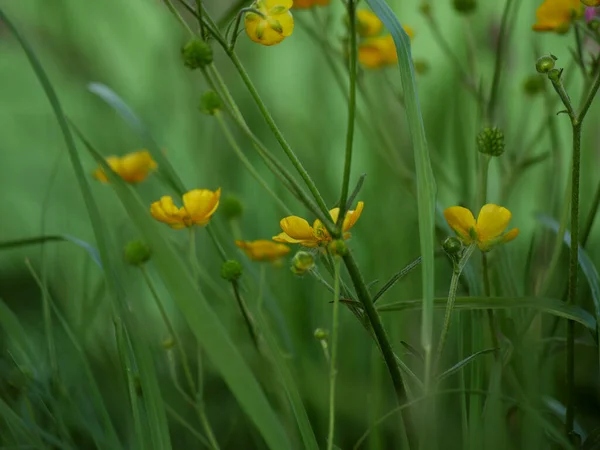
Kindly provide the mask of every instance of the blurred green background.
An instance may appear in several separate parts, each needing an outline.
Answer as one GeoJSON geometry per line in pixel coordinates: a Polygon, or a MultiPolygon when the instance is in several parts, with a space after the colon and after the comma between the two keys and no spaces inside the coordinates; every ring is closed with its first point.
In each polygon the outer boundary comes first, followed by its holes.
{"type": "MultiPolygon", "coordinates": [[[[189,37],[160,0],[116,1],[34,0],[27,2],[2,1],[0,5],[36,51],[58,93],[67,115],[105,156],[124,154],[144,147],[144,142],[110,107],[86,89],[89,82],[105,83],[123,98],[143,120],[187,187],[223,190],[223,195],[235,194],[245,205],[240,225],[244,239],[268,239],[279,232],[278,221],[285,215],[240,164],[213,118],[198,112],[199,96],[208,88],[200,75],[182,66],[179,49],[189,37]]],[[[509,208],[522,234],[492,259],[498,278],[496,295],[535,295],[555,237],[542,231],[533,214],[540,212],[557,218],[569,170],[569,122],[546,104],[551,92],[530,97],[523,89],[524,80],[535,73],[535,58],[551,51],[562,65],[572,98],[578,101],[583,85],[570,54],[573,36],[539,35],[531,31],[538,2],[520,1],[503,63],[498,124],[506,135],[506,154],[491,164],[489,199],[509,208]],[[513,178],[515,160],[526,150],[530,155],[550,153],[554,145],[558,159],[547,158],[513,178]],[[553,144],[547,131],[540,138],[535,132],[549,119],[555,122],[559,145],[553,144]],[[503,277],[509,277],[515,293],[504,290],[503,277]]],[[[0,251],[0,298],[18,317],[39,357],[27,371],[32,373],[28,386],[32,407],[16,401],[21,395],[10,334],[0,335],[1,392],[25,418],[27,409],[43,410],[45,396],[52,390],[40,291],[24,261],[44,275],[50,294],[86,353],[114,423],[127,448],[134,448],[126,385],[115,348],[114,330],[101,271],[87,252],[67,241],[0,251]]],[[[19,45],[0,22],[0,241],[7,241],[43,235],[69,235],[95,246],[92,229],[55,116],[19,45]]],[[[241,35],[236,49],[275,119],[330,205],[337,201],[342,176],[347,104],[320,50],[304,25],[317,26],[312,11],[298,11],[295,33],[276,47],[260,47],[241,35]]],[[[372,109],[359,100],[359,111],[388,131],[396,152],[390,165],[379,143],[358,127],[351,180],[368,174],[359,198],[366,206],[349,242],[368,281],[386,279],[419,256],[417,207],[412,188],[399,174],[414,172],[411,142],[403,109],[389,91],[401,91],[396,68],[360,72],[372,109]]],[[[401,22],[414,28],[413,59],[427,62],[429,71],[418,75],[419,95],[442,208],[461,203],[475,209],[476,173],[476,135],[483,123],[476,104],[461,84],[452,62],[436,43],[414,1],[389,1],[401,22]]],[[[327,429],[328,365],[312,331],[331,326],[330,294],[313,278],[293,276],[286,261],[282,268],[267,267],[267,306],[283,349],[292,364],[318,441],[323,445],[327,429]]],[[[374,346],[352,315],[342,308],[340,338],[337,446],[349,449],[372,422],[393,407],[388,376],[374,346]]],[[[447,0],[432,5],[441,31],[475,81],[489,87],[503,2],[479,2],[477,14],[466,19],[456,14],[447,0]]],[[[201,288],[273,399],[279,395],[265,367],[255,357],[227,283],[219,277],[220,259],[205,233],[198,233],[200,264],[214,283],[201,288]]],[[[169,336],[138,272],[122,262],[118,269],[126,282],[127,302],[145,324],[144,332],[160,377],[163,398],[189,420],[193,415],[169,382],[166,352],[161,345],[169,336]]],[[[58,324],[55,334],[61,377],[71,400],[60,403],[75,448],[95,448],[85,427],[97,422],[74,347],[58,324]]],[[[207,360],[204,402],[222,448],[260,448],[264,444],[207,360]]],[[[139,237],[110,186],[91,179],[96,163],[80,145],[95,197],[117,248],[139,237]]],[[[580,419],[589,433],[599,421],[597,350],[588,346],[578,347],[577,381],[580,419]]],[[[252,129],[281,160],[285,159],[232,66],[215,44],[215,61],[252,129]]],[[[584,128],[582,184],[582,215],[588,214],[598,179],[598,113],[594,105],[584,128]]],[[[401,340],[419,348],[420,312],[386,314],[385,322],[395,347],[411,366],[419,362],[400,345],[401,340]]],[[[266,168],[244,135],[236,134],[244,152],[295,214],[313,219],[266,168]]],[[[563,354],[559,349],[540,380],[539,393],[562,400],[563,354]]],[[[213,221],[229,252],[245,262],[251,299],[256,291],[258,268],[235,249],[228,222],[218,212],[213,221]]],[[[344,37],[344,10],[339,1],[316,13],[333,19],[322,35],[338,48],[344,37]]],[[[417,269],[387,294],[388,300],[419,299],[422,284],[417,269]]],[[[135,188],[148,205],[162,196],[174,194],[155,176],[135,188]]],[[[172,448],[197,448],[199,443],[190,432],[170,418],[172,448]]],[[[160,292],[193,355],[196,344],[164,287],[158,282],[160,292]]],[[[452,268],[442,256],[436,264],[436,296],[446,296],[452,268]]],[[[369,448],[395,448],[395,424],[388,422],[369,448]]],[[[448,442],[458,439],[457,418],[451,414],[443,421],[448,442]]],[[[233,2],[212,0],[205,2],[215,17],[221,17],[233,2]]],[[[554,282],[557,299],[565,284],[567,252],[554,282]]],[[[516,361],[526,361],[535,344],[521,343],[514,352],[516,361]]],[[[586,249],[595,262],[600,256],[596,229],[586,249]]],[[[41,412],[36,419],[41,428],[55,434],[56,424],[41,412]]],[[[183,253],[186,243],[186,233],[173,230],[168,234],[183,253]]],[[[581,306],[593,311],[588,288],[582,279],[581,306]]],[[[536,383],[539,372],[522,373],[526,387],[536,383]]],[[[516,448],[509,438],[485,448],[516,448]]],[[[579,329],[580,338],[589,343],[589,335],[579,329]]],[[[12,442],[3,430],[0,439],[12,442]]]]}

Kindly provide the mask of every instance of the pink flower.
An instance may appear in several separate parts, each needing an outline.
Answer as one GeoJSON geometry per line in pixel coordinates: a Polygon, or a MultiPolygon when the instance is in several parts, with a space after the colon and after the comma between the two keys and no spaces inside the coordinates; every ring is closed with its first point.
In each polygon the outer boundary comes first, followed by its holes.
{"type": "Polygon", "coordinates": [[[598,12],[596,7],[586,7],[585,12],[585,21],[588,23],[594,19],[597,16],[598,12]]]}

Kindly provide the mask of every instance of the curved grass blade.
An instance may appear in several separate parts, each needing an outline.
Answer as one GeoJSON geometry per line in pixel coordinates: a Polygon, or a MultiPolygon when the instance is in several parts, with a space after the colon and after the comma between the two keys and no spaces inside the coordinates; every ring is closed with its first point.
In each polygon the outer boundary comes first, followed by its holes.
{"type": "Polygon", "coordinates": [[[27,333],[16,315],[8,307],[0,298],[0,327],[4,329],[7,335],[11,336],[11,341],[16,344],[22,355],[21,356],[26,359],[26,364],[33,367],[33,362],[37,359],[34,351],[30,344],[30,341],[27,333]]]}
{"type": "Polygon", "coordinates": [[[0,250],[15,248],[49,242],[58,241],[58,242],[63,241],[72,242],[85,250],[99,267],[102,268],[102,264],[98,250],[90,244],[84,241],[72,236],[64,234],[58,235],[50,235],[4,241],[0,241],[0,250]]]}
{"type": "MultiPolygon", "coordinates": [[[[113,248],[109,245],[108,232],[104,225],[97,205],[93,197],[66,118],[57,95],[46,73],[32,48],[0,8],[0,19],[16,38],[23,49],[50,103],[64,138],[77,181],[85,203],[103,264],[105,278],[115,312],[114,320],[124,320],[128,329],[131,333],[131,342],[140,373],[140,380],[144,394],[144,401],[149,420],[150,437],[154,447],[162,450],[171,448],[168,427],[159,387],[157,376],[149,349],[146,344],[142,342],[135,317],[130,313],[124,303],[113,262],[115,258],[113,248]],[[116,315],[116,311],[125,312],[122,318],[116,315]]],[[[111,437],[118,443],[118,439],[111,431],[111,437]]],[[[121,447],[120,442],[116,448],[121,447]]]]}
{"type": "MultiPolygon", "coordinates": [[[[500,309],[530,308],[580,323],[595,333],[596,327],[596,321],[593,316],[586,311],[579,307],[574,305],[569,305],[559,300],[555,299],[532,297],[458,297],[453,310],[469,310],[500,309]]],[[[386,312],[414,310],[418,310],[422,308],[422,300],[406,300],[382,305],[377,308],[379,312],[386,312]]],[[[434,305],[436,309],[444,309],[446,306],[447,298],[434,298],[434,305]]]]}
{"type": "Polygon", "coordinates": [[[125,102],[110,88],[100,83],[89,83],[88,89],[102,99],[116,111],[142,138],[152,156],[157,162],[159,169],[165,176],[166,181],[179,195],[183,195],[186,191],[183,183],[151,135],[149,131],[141,120],[125,102]]]}
{"type": "Polygon", "coordinates": [[[400,72],[400,76],[404,92],[405,109],[413,145],[417,179],[417,194],[420,246],[423,268],[422,272],[423,302],[421,337],[422,344],[426,351],[426,369],[429,364],[433,338],[433,324],[434,314],[433,301],[435,289],[434,264],[434,242],[436,199],[436,185],[432,169],[427,143],[426,136],[419,103],[409,38],[385,0],[366,0],[373,11],[384,24],[392,36],[395,44],[400,72]]]}
{"type": "Polygon", "coordinates": [[[186,319],[190,328],[242,407],[261,433],[268,446],[275,450],[290,448],[290,444],[283,428],[273,409],[267,400],[254,375],[250,370],[215,313],[200,290],[196,287],[188,267],[178,255],[162,228],[151,218],[148,206],[144,204],[134,191],[129,188],[121,178],[112,171],[98,152],[84,139],[85,144],[92,155],[105,171],[117,195],[135,226],[153,251],[153,262],[168,291],[186,319]]]}
{"type": "Polygon", "coordinates": [[[403,278],[421,263],[422,259],[423,258],[419,257],[409,264],[400,271],[393,275],[389,281],[374,295],[373,300],[374,305],[380,297],[388,290],[395,285],[395,283],[399,281],[403,278]]]}
{"type": "Polygon", "coordinates": [[[438,376],[437,381],[440,382],[445,379],[457,372],[462,368],[466,366],[476,358],[481,355],[494,352],[497,349],[491,348],[493,349],[485,349],[477,352],[471,355],[460,361],[450,368],[448,369],[438,376]]]}

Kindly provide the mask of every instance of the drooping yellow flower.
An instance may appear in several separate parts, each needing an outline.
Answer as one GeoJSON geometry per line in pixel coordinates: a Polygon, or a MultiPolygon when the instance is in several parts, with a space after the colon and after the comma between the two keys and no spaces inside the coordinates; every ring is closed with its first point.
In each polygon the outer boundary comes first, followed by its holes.
{"type": "MultiPolygon", "coordinates": [[[[320,220],[315,220],[312,227],[305,219],[295,216],[290,216],[279,221],[283,232],[272,238],[277,242],[293,244],[299,244],[305,247],[320,247],[328,244],[332,239],[320,220]]],[[[351,235],[347,231],[352,228],[360,216],[365,205],[362,201],[357,204],[356,210],[351,210],[347,212],[342,225],[342,230],[344,234],[344,239],[348,239],[351,235]]],[[[335,208],[329,211],[333,222],[337,221],[339,213],[339,208],[335,208]]]]}
{"type": "Polygon", "coordinates": [[[565,33],[569,30],[571,22],[580,17],[583,13],[583,9],[580,0],[545,0],[538,8],[536,12],[536,17],[537,21],[531,28],[536,31],[549,31],[559,33],[565,33]]]}
{"type": "Polygon", "coordinates": [[[245,241],[240,241],[235,241],[236,246],[243,250],[250,259],[254,261],[268,261],[273,262],[278,260],[290,252],[290,247],[281,243],[277,243],[267,240],[245,241]]]}
{"type": "Polygon", "coordinates": [[[293,8],[298,9],[304,9],[309,8],[313,6],[324,6],[329,4],[331,0],[294,0],[293,3],[293,8]]]}
{"type": "Polygon", "coordinates": [[[267,46],[276,45],[292,34],[294,27],[294,21],[292,15],[289,10],[292,6],[293,0],[256,0],[251,7],[261,13],[248,12],[245,16],[245,30],[251,40],[260,44],[267,46]]]}
{"type": "Polygon", "coordinates": [[[383,27],[383,25],[379,18],[372,12],[368,10],[361,9],[356,12],[357,26],[357,30],[358,34],[362,37],[371,37],[376,35],[380,33],[383,27]]]}
{"type": "MultiPolygon", "coordinates": [[[[127,154],[123,157],[111,156],[107,157],[106,161],[113,171],[117,173],[124,181],[131,183],[138,183],[144,180],[153,170],[157,168],[157,165],[148,151],[144,150],[127,154]]],[[[101,166],[94,171],[93,175],[96,179],[102,182],[108,182],[108,178],[101,166]]]]}
{"type": "MultiPolygon", "coordinates": [[[[385,34],[387,35],[368,38],[359,44],[358,49],[358,58],[360,63],[365,67],[371,69],[381,68],[385,66],[397,64],[398,59],[394,42],[392,36],[389,34],[385,34]]],[[[404,27],[404,29],[412,41],[414,34],[412,29],[408,27],[404,27]]]]}
{"type": "Polygon", "coordinates": [[[482,251],[488,251],[497,244],[509,242],[517,237],[519,233],[519,229],[515,228],[505,233],[512,216],[511,212],[506,208],[493,204],[487,204],[482,207],[476,221],[470,210],[460,206],[456,206],[448,208],[444,211],[444,215],[449,225],[457,234],[464,244],[469,245],[475,242],[482,251]]]}
{"type": "Polygon", "coordinates": [[[204,226],[208,223],[218,207],[221,191],[220,187],[215,192],[205,189],[197,189],[190,191],[183,195],[183,207],[179,208],[174,204],[173,199],[169,196],[163,196],[160,200],[153,203],[150,208],[151,215],[157,220],[167,224],[174,229],[181,229],[186,227],[199,226],[204,226]]]}

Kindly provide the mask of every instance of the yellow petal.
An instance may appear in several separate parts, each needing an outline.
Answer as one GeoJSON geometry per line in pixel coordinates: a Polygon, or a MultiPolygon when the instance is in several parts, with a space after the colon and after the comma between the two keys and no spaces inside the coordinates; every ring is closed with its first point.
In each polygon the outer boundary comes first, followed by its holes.
{"type": "Polygon", "coordinates": [[[512,229],[503,236],[502,241],[505,243],[513,240],[519,235],[520,231],[518,228],[513,228],[515,229],[512,229]]]}
{"type": "Polygon", "coordinates": [[[186,212],[188,213],[192,222],[197,225],[202,226],[206,225],[218,207],[221,191],[220,187],[215,192],[205,189],[197,189],[190,191],[183,195],[183,201],[186,212]]]}
{"type": "Polygon", "coordinates": [[[384,57],[384,53],[379,45],[371,40],[367,40],[358,46],[358,59],[361,64],[365,67],[371,69],[375,69],[380,67],[385,64],[384,57]]]}
{"type": "Polygon", "coordinates": [[[185,224],[182,215],[181,210],[175,206],[171,197],[169,196],[163,196],[160,200],[151,204],[150,211],[152,216],[157,220],[177,229],[185,227],[185,224]]]}
{"type": "Polygon", "coordinates": [[[249,258],[255,261],[274,261],[289,253],[290,249],[287,245],[280,244],[265,240],[257,240],[248,242],[238,241],[235,242],[238,247],[242,248],[249,258]]]}
{"type": "Polygon", "coordinates": [[[357,11],[356,15],[357,21],[357,26],[358,34],[363,37],[370,37],[376,35],[380,33],[383,27],[382,23],[376,15],[372,12],[367,10],[362,9],[357,11]]]}
{"type": "Polygon", "coordinates": [[[463,207],[457,206],[444,209],[444,216],[449,225],[461,238],[464,242],[469,243],[472,241],[470,234],[470,230],[476,226],[475,219],[471,211],[463,207]]]}
{"type": "Polygon", "coordinates": [[[512,215],[508,209],[494,204],[486,204],[481,209],[477,221],[477,230],[479,241],[483,242],[494,239],[502,234],[507,227],[512,215]]]}
{"type": "Polygon", "coordinates": [[[536,11],[536,23],[531,28],[536,31],[554,31],[560,33],[567,32],[573,19],[574,14],[577,19],[582,13],[582,6],[579,0],[545,0],[536,11]]]}
{"type": "Polygon", "coordinates": [[[314,238],[313,229],[306,220],[296,216],[290,216],[285,218],[280,221],[280,225],[282,229],[287,235],[293,239],[300,241],[313,240],[314,238]]]}
{"type": "Polygon", "coordinates": [[[291,35],[294,29],[294,22],[292,14],[288,11],[283,14],[279,14],[272,17],[277,20],[281,26],[282,30],[281,34],[285,37],[287,37],[291,35]]]}
{"type": "Polygon", "coordinates": [[[293,0],[264,0],[267,11],[277,6],[282,6],[288,9],[290,9],[293,5],[293,0]]]}
{"type": "Polygon", "coordinates": [[[157,167],[157,165],[148,151],[140,151],[125,155],[121,160],[120,165],[120,174],[123,179],[128,182],[133,183],[141,182],[147,177],[149,173],[157,167]]]}
{"type": "MultiPolygon", "coordinates": [[[[121,175],[121,158],[114,156],[108,156],[105,161],[110,166],[113,171],[120,175],[121,175]]],[[[102,182],[106,183],[109,181],[107,176],[102,167],[98,167],[93,175],[96,179],[102,182]]]]}
{"type": "Polygon", "coordinates": [[[364,202],[359,201],[357,205],[356,210],[352,210],[348,211],[344,220],[343,227],[343,231],[345,232],[352,228],[361,215],[364,206],[364,202]]]}

